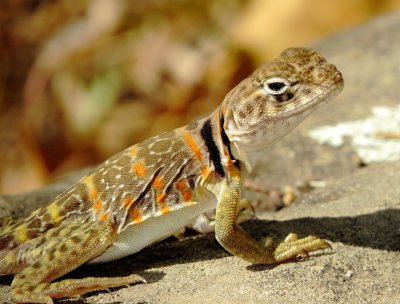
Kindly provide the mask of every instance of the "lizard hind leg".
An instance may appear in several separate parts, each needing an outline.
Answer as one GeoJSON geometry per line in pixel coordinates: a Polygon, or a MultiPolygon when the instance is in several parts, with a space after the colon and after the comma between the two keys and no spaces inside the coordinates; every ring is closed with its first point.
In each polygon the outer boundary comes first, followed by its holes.
{"type": "MultiPolygon", "coordinates": [[[[114,224],[106,220],[104,221],[92,221],[66,224],[48,231],[42,236],[44,238],[37,247],[32,254],[34,262],[33,262],[16,274],[11,286],[11,297],[14,302],[21,303],[53,303],[52,299],[77,296],[93,291],[106,289],[119,286],[123,286],[144,281],[139,275],[132,275],[120,278],[95,278],[91,277],[80,279],[68,279],[51,283],[51,282],[99,255],[105,251],[116,239],[116,228],[114,224]]],[[[25,259],[29,261],[29,255],[25,259]]]]}

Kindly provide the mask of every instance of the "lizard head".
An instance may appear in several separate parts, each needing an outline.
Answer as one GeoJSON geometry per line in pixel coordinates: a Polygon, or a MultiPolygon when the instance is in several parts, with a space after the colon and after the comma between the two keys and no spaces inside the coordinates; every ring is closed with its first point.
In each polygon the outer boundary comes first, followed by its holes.
{"type": "Polygon", "coordinates": [[[334,65],[330,64],[316,51],[308,48],[288,48],[278,58],[260,67],[251,75],[230,91],[223,102],[222,113],[224,120],[224,129],[229,139],[235,146],[240,158],[245,160],[246,165],[250,170],[252,161],[249,157],[252,152],[259,152],[275,142],[294,128],[318,106],[340,93],[343,88],[343,79],[341,74],[334,65]]]}

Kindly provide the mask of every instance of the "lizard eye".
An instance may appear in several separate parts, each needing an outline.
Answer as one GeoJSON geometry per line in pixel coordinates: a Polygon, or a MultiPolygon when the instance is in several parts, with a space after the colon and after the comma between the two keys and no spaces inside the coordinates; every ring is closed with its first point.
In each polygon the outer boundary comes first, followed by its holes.
{"type": "Polygon", "coordinates": [[[268,79],[263,83],[263,87],[266,92],[267,93],[271,95],[282,95],[290,86],[290,82],[286,79],[278,77],[275,77],[268,79]]]}

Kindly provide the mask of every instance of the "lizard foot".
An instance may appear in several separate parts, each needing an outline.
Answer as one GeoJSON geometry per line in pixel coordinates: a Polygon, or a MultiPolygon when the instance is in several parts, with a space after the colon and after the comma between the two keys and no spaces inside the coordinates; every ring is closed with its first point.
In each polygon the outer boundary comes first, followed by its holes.
{"type": "MultiPolygon", "coordinates": [[[[303,238],[299,239],[297,235],[293,233],[290,233],[283,242],[282,242],[275,248],[274,252],[274,256],[277,262],[281,262],[295,257],[301,255],[308,256],[308,252],[319,250],[327,248],[331,248],[331,245],[326,241],[315,236],[310,236],[303,238]]],[[[268,246],[270,246],[270,242],[268,242],[268,246]]]]}

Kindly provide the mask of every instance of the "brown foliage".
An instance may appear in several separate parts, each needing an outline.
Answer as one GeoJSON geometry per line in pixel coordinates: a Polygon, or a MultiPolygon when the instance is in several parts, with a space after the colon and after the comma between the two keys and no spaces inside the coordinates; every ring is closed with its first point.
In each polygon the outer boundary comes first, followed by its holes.
{"type": "Polygon", "coordinates": [[[230,88],[252,71],[255,66],[280,52],[283,48],[294,45],[303,45],[316,38],[367,18],[379,12],[395,7],[397,1],[331,1],[323,4],[319,1],[293,0],[271,1],[265,0],[160,1],[98,0],[75,1],[61,0],[47,1],[3,0],[0,4],[0,193],[12,193],[40,186],[53,176],[72,169],[98,162],[129,145],[155,134],[184,124],[207,113],[216,107],[230,88]]]}

